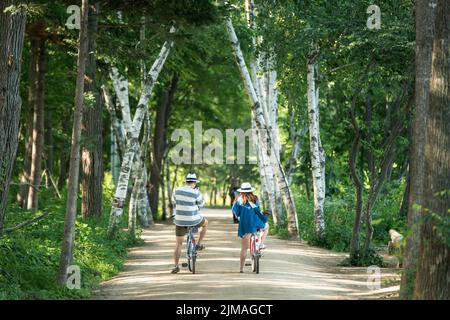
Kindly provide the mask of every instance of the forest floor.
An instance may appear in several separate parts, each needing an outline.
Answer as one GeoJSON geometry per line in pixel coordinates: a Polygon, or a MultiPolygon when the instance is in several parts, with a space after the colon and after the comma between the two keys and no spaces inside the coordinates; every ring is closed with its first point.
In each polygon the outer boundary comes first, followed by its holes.
{"type": "MultiPolygon", "coordinates": [[[[237,300],[258,299],[384,299],[394,297],[399,289],[397,283],[399,269],[381,268],[381,289],[375,290],[368,289],[366,283],[368,275],[366,268],[344,267],[337,265],[348,255],[310,246],[302,242],[283,240],[269,235],[260,266],[260,274],[251,273],[251,267],[246,267],[245,273],[239,274],[239,261],[240,243],[237,237],[237,225],[233,224],[230,210],[218,209],[203,209],[202,214],[209,219],[209,229],[204,242],[207,248],[201,252],[197,262],[197,274],[191,274],[187,268],[183,268],[179,274],[170,274],[173,264],[174,236],[174,226],[171,221],[164,223],[158,223],[143,231],[142,237],[145,242],[142,246],[132,248],[123,271],[110,280],[102,283],[93,293],[92,299],[232,299],[237,300]]],[[[184,247],[180,264],[186,261],[184,247]]]]}

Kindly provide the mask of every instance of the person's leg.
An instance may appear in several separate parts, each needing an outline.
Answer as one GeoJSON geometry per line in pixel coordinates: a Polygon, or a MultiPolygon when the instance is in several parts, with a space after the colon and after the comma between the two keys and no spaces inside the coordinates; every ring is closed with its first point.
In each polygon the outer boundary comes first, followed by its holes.
{"type": "Polygon", "coordinates": [[[205,217],[203,225],[201,226],[199,236],[198,243],[199,247],[203,240],[208,228],[208,221],[205,217]]]}
{"type": "Polygon", "coordinates": [[[240,262],[240,272],[243,272],[244,267],[247,254],[247,251],[249,247],[250,239],[250,235],[247,235],[241,238],[241,243],[240,262]]]}
{"type": "Polygon", "coordinates": [[[269,227],[268,223],[266,223],[265,228],[261,230],[261,245],[264,245],[264,248],[265,246],[264,243],[269,231],[269,227]]]}
{"type": "Polygon", "coordinates": [[[176,239],[176,246],[174,252],[174,264],[175,266],[173,270],[172,271],[173,273],[177,273],[179,270],[179,268],[178,266],[181,255],[182,250],[182,246],[184,238],[184,236],[178,236],[177,234],[176,239]],[[178,268],[178,271],[177,270],[178,268]]]}

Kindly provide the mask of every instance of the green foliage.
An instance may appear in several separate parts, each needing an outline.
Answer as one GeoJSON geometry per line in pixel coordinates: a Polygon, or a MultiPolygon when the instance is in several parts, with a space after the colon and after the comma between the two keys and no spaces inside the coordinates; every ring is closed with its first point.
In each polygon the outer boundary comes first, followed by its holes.
{"type": "MultiPolygon", "coordinates": [[[[337,251],[349,251],[355,212],[355,197],[352,193],[352,188],[350,187],[342,193],[333,197],[328,197],[325,201],[325,209],[324,207],[326,229],[324,238],[320,240],[316,237],[314,226],[314,208],[313,199],[308,199],[304,194],[300,192],[298,187],[294,187],[294,195],[296,203],[301,238],[311,244],[337,251]]],[[[399,216],[399,210],[402,198],[404,187],[404,183],[399,183],[394,181],[387,185],[385,192],[376,203],[373,210],[373,226],[374,230],[373,241],[375,245],[385,247],[389,240],[388,229],[395,229],[404,235],[406,231],[406,222],[403,218],[399,216]]],[[[360,238],[361,244],[365,239],[365,234],[361,231],[360,238]]],[[[376,260],[376,255],[369,254],[370,258],[369,261],[376,260]]],[[[363,223],[361,227],[363,231],[366,225],[363,223]]],[[[280,232],[280,230],[273,229],[274,232],[280,232]]]]}
{"type": "Polygon", "coordinates": [[[370,266],[375,265],[381,267],[385,267],[385,264],[382,257],[377,253],[375,249],[371,248],[370,247],[368,251],[365,256],[363,253],[359,253],[356,257],[350,257],[346,258],[338,264],[341,266],[370,266]]]}
{"type": "MultiPolygon", "coordinates": [[[[116,274],[120,270],[127,255],[127,247],[135,243],[121,230],[113,240],[107,240],[106,235],[110,206],[108,202],[104,203],[104,211],[102,217],[95,219],[83,219],[77,216],[74,257],[74,263],[81,268],[81,290],[61,289],[56,282],[58,270],[61,242],[64,226],[65,199],[57,201],[47,197],[49,192],[43,191],[40,198],[41,210],[35,214],[14,205],[10,205],[8,217],[8,228],[45,212],[50,212],[49,216],[30,226],[11,232],[0,239],[0,299],[49,299],[72,298],[88,298],[93,288],[101,281],[107,280],[116,274]]],[[[105,182],[105,199],[111,199],[107,196],[111,191],[111,186],[105,182]]]]}

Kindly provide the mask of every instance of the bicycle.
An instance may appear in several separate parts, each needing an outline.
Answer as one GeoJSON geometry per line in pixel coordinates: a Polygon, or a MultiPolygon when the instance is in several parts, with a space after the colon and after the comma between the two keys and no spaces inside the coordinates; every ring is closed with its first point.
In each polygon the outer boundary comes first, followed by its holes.
{"type": "Polygon", "coordinates": [[[186,237],[187,251],[186,249],[187,255],[187,263],[183,263],[182,266],[185,267],[187,266],[192,273],[195,274],[196,270],[196,263],[197,257],[196,242],[195,238],[194,233],[196,233],[198,229],[197,227],[188,227],[187,238],[186,237]]]}
{"type": "Polygon", "coordinates": [[[251,235],[250,242],[250,251],[252,270],[254,273],[259,274],[260,263],[260,259],[262,255],[261,252],[260,246],[261,242],[260,231],[259,228],[256,232],[251,235]]]}

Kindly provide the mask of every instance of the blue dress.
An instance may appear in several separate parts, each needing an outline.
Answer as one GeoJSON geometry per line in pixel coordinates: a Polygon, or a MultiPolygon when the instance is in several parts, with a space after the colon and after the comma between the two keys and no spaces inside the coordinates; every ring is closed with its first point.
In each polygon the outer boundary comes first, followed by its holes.
{"type": "Polygon", "coordinates": [[[248,234],[256,233],[257,229],[264,229],[267,221],[267,217],[262,214],[259,205],[259,201],[257,201],[254,208],[248,203],[242,204],[241,198],[237,200],[234,204],[232,208],[233,214],[239,219],[238,232],[238,237],[242,237],[248,234]]]}

